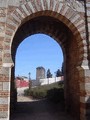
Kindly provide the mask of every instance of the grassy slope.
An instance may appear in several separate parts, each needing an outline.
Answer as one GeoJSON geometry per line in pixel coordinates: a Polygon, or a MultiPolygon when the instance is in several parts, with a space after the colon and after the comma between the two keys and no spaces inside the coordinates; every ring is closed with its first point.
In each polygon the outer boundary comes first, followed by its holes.
{"type": "Polygon", "coordinates": [[[33,88],[25,90],[25,95],[30,96],[34,97],[32,98],[37,98],[42,99],[43,98],[47,98],[51,100],[54,100],[59,101],[59,100],[64,98],[64,94],[63,90],[64,86],[63,82],[56,82],[58,83],[54,83],[47,85],[40,86],[33,88]]]}

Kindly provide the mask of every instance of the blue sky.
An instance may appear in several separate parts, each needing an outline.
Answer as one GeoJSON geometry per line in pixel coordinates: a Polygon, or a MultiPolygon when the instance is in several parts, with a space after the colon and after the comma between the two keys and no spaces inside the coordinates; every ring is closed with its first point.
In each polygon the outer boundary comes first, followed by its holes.
{"type": "Polygon", "coordinates": [[[25,76],[29,77],[28,76],[29,71],[31,74],[31,78],[34,79],[36,78],[36,68],[40,66],[43,66],[46,70],[47,72],[47,69],[51,69],[50,70],[54,77],[55,74],[53,73],[57,71],[57,69],[61,69],[62,64],[63,60],[63,55],[62,50],[58,43],[52,38],[47,35],[43,34],[35,34],[33,35],[32,35],[25,39],[23,41],[19,46],[17,50],[16,57],[15,72],[15,76],[25,76]]]}

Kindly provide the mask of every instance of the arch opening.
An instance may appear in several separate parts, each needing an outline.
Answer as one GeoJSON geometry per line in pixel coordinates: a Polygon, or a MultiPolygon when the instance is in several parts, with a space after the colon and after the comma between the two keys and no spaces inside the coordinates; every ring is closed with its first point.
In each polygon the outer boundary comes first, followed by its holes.
{"type": "MultiPolygon", "coordinates": [[[[79,51],[78,42],[75,37],[74,35],[68,27],[63,23],[54,18],[47,16],[41,16],[32,19],[28,21],[18,28],[18,29],[14,37],[12,44],[12,58],[15,64],[15,58],[16,50],[18,46],[22,41],[25,38],[31,35],[38,33],[43,33],[48,35],[55,39],[58,43],[59,44],[61,45],[64,56],[64,62],[65,86],[65,97],[66,109],[76,117],[76,113],[77,114],[77,118],[79,118],[80,108],[80,99],[79,92],[80,94],[79,79],[79,73],[77,67],[80,63],[81,65],[79,58],[79,54],[77,54],[81,51],[79,51]]],[[[12,94],[11,101],[12,103],[13,101],[13,96],[15,99],[15,94],[12,94]]],[[[12,70],[12,78],[13,80],[14,74],[14,67],[12,70]]],[[[13,85],[14,85],[12,80],[11,87],[11,91],[13,91],[13,85]]]]}
{"type": "Polygon", "coordinates": [[[31,75],[30,75],[32,79],[35,79],[36,75],[35,73],[38,66],[42,66],[46,68],[46,72],[48,68],[51,68],[51,71],[54,77],[56,70],[60,69],[60,71],[62,66],[63,60],[63,55],[62,50],[60,46],[54,39],[49,36],[45,34],[42,34],[38,33],[40,34],[35,34],[28,37],[21,42],[17,49],[17,50],[16,54],[15,59],[16,57],[15,62],[16,60],[15,64],[16,68],[15,66],[15,76],[21,76],[19,75],[25,76],[25,74],[28,78],[28,74],[30,71],[31,75]],[[31,68],[33,68],[33,72],[32,70],[31,68]],[[54,67],[54,71],[53,69],[54,67]],[[23,72],[24,70],[24,74],[23,72]]]}
{"type": "MultiPolygon", "coordinates": [[[[50,87],[48,86],[52,84],[52,88],[53,89],[54,89],[53,87],[54,85],[53,84],[56,84],[58,87],[55,88],[59,91],[58,88],[59,87],[58,82],[60,81],[62,82],[61,78],[62,79],[63,78],[62,75],[59,75],[57,78],[56,73],[58,69],[59,69],[61,73],[63,58],[62,51],[59,44],[53,39],[47,35],[45,34],[35,34],[28,37],[24,40],[22,42],[17,49],[15,60],[15,80],[17,92],[17,102],[21,102],[22,96],[23,98],[22,102],[23,101],[25,101],[24,96],[24,89],[27,91],[28,88],[32,88],[30,89],[33,90],[33,88],[37,86],[37,89],[42,89],[42,93],[41,98],[39,95],[37,90],[36,94],[38,94],[36,98],[40,97],[41,101],[43,97],[47,98],[47,95],[44,95],[44,93],[48,94],[44,91],[50,91],[47,89],[51,89],[51,88],[47,88],[50,87]],[[47,72],[49,68],[50,70],[51,75],[48,80],[47,76],[47,72]],[[28,80],[30,80],[30,84],[29,82],[28,80]],[[29,83],[30,85],[30,86],[28,85],[29,83]],[[42,88],[44,87],[45,89],[42,88]],[[23,82],[22,80],[23,78],[23,82]]],[[[26,92],[25,92],[26,94],[28,93],[26,92]]],[[[27,95],[30,96],[30,94],[27,95]]],[[[41,94],[41,91],[40,92],[41,94]]]]}

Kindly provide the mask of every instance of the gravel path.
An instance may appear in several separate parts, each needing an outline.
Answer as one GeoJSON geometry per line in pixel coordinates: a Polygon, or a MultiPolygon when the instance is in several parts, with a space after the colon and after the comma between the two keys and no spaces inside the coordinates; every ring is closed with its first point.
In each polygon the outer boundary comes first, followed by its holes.
{"type": "Polygon", "coordinates": [[[30,97],[23,96],[21,95],[22,96],[17,96],[17,102],[31,102],[36,101],[38,100],[34,100],[30,97]]]}
{"type": "Polygon", "coordinates": [[[42,101],[38,100],[40,101],[34,100],[36,101],[31,100],[30,98],[22,97],[19,96],[18,100],[20,101],[20,100],[22,101],[17,103],[17,108],[15,112],[11,118],[11,120],[75,120],[73,119],[68,115],[64,112],[64,108],[63,104],[51,104],[53,103],[46,101],[48,100],[40,100],[42,101]]]}

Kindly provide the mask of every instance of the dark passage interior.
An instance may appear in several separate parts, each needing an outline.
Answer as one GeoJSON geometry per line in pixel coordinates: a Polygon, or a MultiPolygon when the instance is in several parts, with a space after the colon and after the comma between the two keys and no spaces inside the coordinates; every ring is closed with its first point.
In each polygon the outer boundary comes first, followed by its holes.
{"type": "Polygon", "coordinates": [[[51,120],[49,119],[56,120],[73,120],[69,115],[65,113],[63,104],[59,104],[61,103],[57,104],[55,103],[54,105],[53,103],[46,101],[48,100],[43,100],[39,101],[32,102],[28,102],[24,103],[26,102],[17,103],[17,108],[13,115],[12,117],[11,115],[11,120],[51,120]]]}

